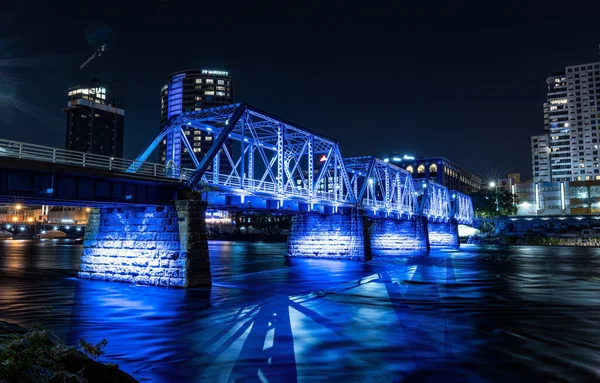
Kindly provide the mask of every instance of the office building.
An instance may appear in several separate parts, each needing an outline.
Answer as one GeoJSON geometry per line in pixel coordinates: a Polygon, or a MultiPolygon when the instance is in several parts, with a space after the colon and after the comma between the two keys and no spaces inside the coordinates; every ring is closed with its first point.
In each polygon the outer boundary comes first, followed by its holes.
{"type": "MultiPolygon", "coordinates": [[[[195,111],[234,103],[234,85],[229,72],[220,70],[202,69],[196,70],[187,70],[174,73],[168,76],[161,92],[161,128],[172,116],[186,112],[195,111]]],[[[190,154],[186,147],[182,144],[180,134],[175,133],[166,137],[159,146],[160,161],[168,165],[172,164],[186,168],[195,168],[191,155],[195,155],[199,162],[213,142],[213,135],[203,131],[184,128],[184,132],[194,152],[190,154]]],[[[230,171],[231,167],[225,154],[221,153],[219,157],[219,167],[221,174],[230,171]]]]}
{"type": "Polygon", "coordinates": [[[531,138],[532,152],[532,166],[534,182],[552,182],[600,180],[598,137],[600,116],[597,97],[600,91],[600,63],[585,64],[566,67],[564,72],[554,74],[547,79],[547,101],[544,105],[544,115],[545,131],[543,135],[536,135],[531,138]]]}
{"type": "Polygon", "coordinates": [[[412,173],[413,180],[424,179],[433,181],[446,187],[450,190],[454,190],[465,194],[482,189],[482,179],[474,174],[457,165],[444,157],[420,158],[414,159],[413,156],[392,156],[388,158],[389,162],[401,167],[412,173]]]}
{"type": "Polygon", "coordinates": [[[107,93],[107,88],[95,78],[90,84],[73,86],[68,89],[68,107],[62,110],[67,116],[66,131],[66,149],[71,150],[108,156],[122,158],[123,154],[124,128],[124,109],[116,107],[114,99],[109,103],[111,95],[107,93]]]}

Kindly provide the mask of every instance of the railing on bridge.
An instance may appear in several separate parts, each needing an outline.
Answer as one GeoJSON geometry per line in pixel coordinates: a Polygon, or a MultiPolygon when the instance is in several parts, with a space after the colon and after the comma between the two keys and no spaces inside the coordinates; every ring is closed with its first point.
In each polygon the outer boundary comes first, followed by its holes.
{"type": "MultiPolygon", "coordinates": [[[[38,145],[8,140],[0,139],[0,157],[7,157],[61,164],[106,170],[108,171],[125,173],[132,165],[136,165],[136,161],[68,150],[60,149],[38,145]]],[[[172,180],[175,173],[183,180],[191,176],[194,170],[188,169],[177,169],[172,167],[168,167],[162,164],[146,162],[139,165],[136,174],[152,178],[172,180]]]]}

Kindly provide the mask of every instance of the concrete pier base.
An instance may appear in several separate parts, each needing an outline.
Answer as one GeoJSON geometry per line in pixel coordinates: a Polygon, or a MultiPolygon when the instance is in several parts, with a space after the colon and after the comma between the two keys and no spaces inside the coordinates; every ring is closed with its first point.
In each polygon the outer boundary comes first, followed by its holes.
{"type": "Polygon", "coordinates": [[[89,216],[84,241],[84,250],[81,260],[79,277],[85,279],[125,282],[159,286],[180,287],[211,286],[210,266],[205,221],[205,203],[195,200],[180,200],[171,205],[152,207],[128,207],[93,209],[89,216]]]}
{"type": "Polygon", "coordinates": [[[287,257],[328,258],[337,259],[368,260],[372,258],[367,237],[367,218],[357,211],[347,215],[337,214],[327,216],[311,213],[300,215],[293,217],[287,244],[287,257]]]}
{"type": "Polygon", "coordinates": [[[436,247],[440,247],[459,248],[458,228],[458,224],[456,220],[451,220],[447,222],[428,222],[429,243],[432,248],[436,247]]]}
{"type": "Polygon", "coordinates": [[[372,219],[369,225],[369,237],[372,253],[375,255],[384,253],[388,251],[415,250],[421,250],[425,251],[429,250],[428,229],[428,225],[427,218],[422,216],[413,216],[413,217],[399,220],[390,218],[372,219]]]}

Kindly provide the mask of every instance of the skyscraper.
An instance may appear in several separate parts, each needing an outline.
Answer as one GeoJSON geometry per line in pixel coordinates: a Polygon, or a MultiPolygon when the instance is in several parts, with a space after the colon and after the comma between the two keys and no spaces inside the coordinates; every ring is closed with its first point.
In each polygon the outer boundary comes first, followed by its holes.
{"type": "Polygon", "coordinates": [[[67,115],[66,132],[66,149],[121,158],[123,157],[124,119],[124,110],[109,103],[109,94],[107,94],[107,88],[102,85],[99,80],[95,79],[87,85],[78,85],[68,88],[68,107],[62,111],[67,115]]]}
{"type": "Polygon", "coordinates": [[[600,115],[598,108],[600,104],[600,63],[590,63],[566,67],[564,72],[554,74],[547,79],[547,101],[544,105],[545,134],[532,136],[531,140],[532,150],[532,166],[534,182],[552,182],[565,181],[600,180],[599,141],[598,143],[600,115]]]}
{"type": "MultiPolygon", "coordinates": [[[[230,104],[234,102],[234,84],[228,71],[205,69],[196,69],[177,72],[168,76],[161,92],[161,128],[173,116],[185,112],[202,110],[208,108],[230,104]]],[[[189,153],[187,149],[182,143],[178,134],[171,134],[164,139],[159,146],[160,161],[167,164],[171,163],[186,168],[195,168],[191,155],[195,155],[200,161],[212,143],[213,135],[202,131],[184,128],[184,132],[193,149],[193,153],[189,153]]],[[[226,172],[229,168],[225,155],[221,152],[219,166],[221,172],[226,172]]]]}

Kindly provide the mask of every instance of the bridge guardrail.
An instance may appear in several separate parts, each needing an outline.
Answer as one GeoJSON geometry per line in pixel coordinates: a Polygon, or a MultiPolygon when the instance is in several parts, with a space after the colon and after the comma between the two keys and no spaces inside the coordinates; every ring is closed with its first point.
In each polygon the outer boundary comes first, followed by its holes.
{"type": "Polygon", "coordinates": [[[0,139],[0,157],[8,157],[62,164],[106,170],[113,172],[126,173],[129,168],[133,165],[139,165],[139,169],[134,173],[136,174],[159,179],[175,179],[186,180],[194,171],[190,169],[183,169],[175,167],[168,167],[162,164],[145,162],[141,163],[131,160],[75,151],[60,149],[38,145],[8,140],[0,139]]]}

